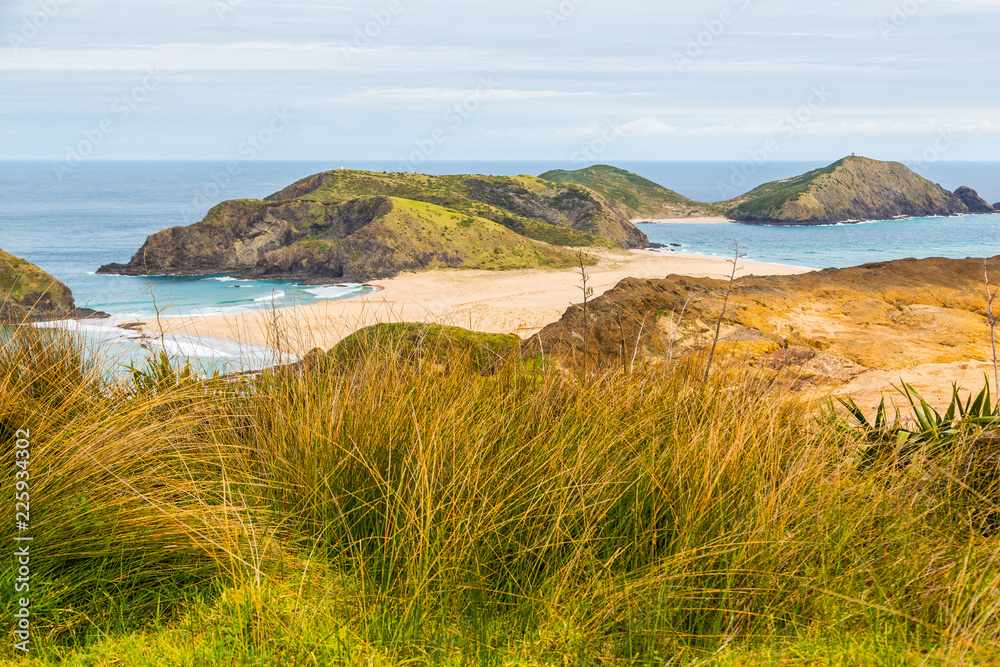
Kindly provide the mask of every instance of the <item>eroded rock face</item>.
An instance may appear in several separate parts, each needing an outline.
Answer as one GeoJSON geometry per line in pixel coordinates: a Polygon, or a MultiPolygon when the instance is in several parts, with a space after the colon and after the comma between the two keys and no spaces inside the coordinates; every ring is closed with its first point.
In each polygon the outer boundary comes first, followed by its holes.
{"type": "Polygon", "coordinates": [[[266,254],[286,247],[310,234],[320,234],[330,238],[345,237],[369,222],[389,205],[387,198],[375,198],[337,206],[307,201],[264,202],[248,200],[225,201],[211,210],[204,220],[191,226],[170,228],[150,236],[128,264],[110,264],[101,267],[97,272],[127,275],[165,274],[194,275],[243,272],[253,269],[266,254]]]}
{"type": "MultiPolygon", "coordinates": [[[[751,276],[736,280],[721,328],[716,358],[735,358],[756,367],[779,371],[787,368],[813,384],[834,386],[847,383],[874,369],[894,373],[924,365],[983,362],[991,358],[983,259],[930,259],[878,263],[838,270],[833,269],[792,276],[751,276]]],[[[582,363],[585,346],[590,363],[610,365],[646,359],[657,363],[704,354],[713,340],[727,285],[725,281],[675,276],[662,279],[627,279],[589,304],[586,327],[581,305],[572,306],[559,321],[538,333],[542,348],[571,362],[582,363]]],[[[1000,256],[985,261],[995,282],[1000,282],[1000,256]]],[[[528,340],[526,349],[538,349],[539,340],[528,340]]]]}
{"type": "Polygon", "coordinates": [[[959,197],[966,206],[970,213],[979,214],[983,214],[996,212],[995,208],[982,199],[974,189],[965,186],[956,189],[954,194],[959,197]]]}
{"type": "Polygon", "coordinates": [[[611,204],[592,191],[580,189],[566,189],[555,192],[551,195],[542,195],[510,182],[471,178],[466,180],[466,186],[471,197],[478,201],[557,227],[563,226],[610,240],[624,248],[643,248],[649,242],[647,237],[624,216],[614,211],[611,204]]]}

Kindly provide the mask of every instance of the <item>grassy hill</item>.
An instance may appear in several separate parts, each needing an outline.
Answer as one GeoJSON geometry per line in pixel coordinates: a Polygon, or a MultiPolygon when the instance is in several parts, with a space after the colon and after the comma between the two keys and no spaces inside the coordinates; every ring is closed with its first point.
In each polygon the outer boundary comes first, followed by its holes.
{"type": "Polygon", "coordinates": [[[310,233],[288,246],[269,252],[247,273],[247,277],[270,278],[278,277],[308,280],[335,278],[359,281],[390,277],[402,271],[441,268],[457,268],[497,270],[540,267],[563,268],[573,265],[576,256],[570,250],[534,241],[486,218],[461,214],[434,204],[391,197],[376,197],[352,202],[380,207],[372,220],[352,233],[341,237],[318,226],[311,227],[310,233]]]}
{"type": "Polygon", "coordinates": [[[442,176],[338,170],[308,177],[263,200],[231,200],[215,206],[202,221],[190,226],[170,228],[151,235],[127,264],[107,264],[98,272],[130,275],[239,273],[247,276],[317,281],[336,279],[363,281],[394,276],[402,271],[441,267],[495,269],[562,267],[573,264],[573,253],[559,246],[641,248],[649,243],[645,235],[601,197],[585,187],[552,183],[535,177],[442,176]]]}
{"type": "Polygon", "coordinates": [[[75,308],[72,293],[68,287],[49,274],[27,261],[0,250],[0,315],[19,317],[22,313],[32,310],[36,315],[67,314],[75,308]]]}
{"type": "Polygon", "coordinates": [[[465,214],[434,204],[393,197],[377,196],[351,199],[341,204],[298,199],[287,201],[232,200],[214,207],[203,221],[190,226],[171,228],[151,235],[127,265],[115,264],[100,267],[99,272],[133,275],[237,273],[247,277],[326,282],[334,279],[361,282],[394,276],[402,271],[442,268],[504,269],[571,266],[576,255],[570,250],[532,240],[486,218],[465,214]]]}
{"type": "Polygon", "coordinates": [[[721,207],[692,200],[638,175],[619,168],[606,165],[598,165],[574,171],[554,170],[542,174],[539,178],[556,183],[581,185],[597,193],[607,201],[610,206],[631,220],[642,219],[682,218],[696,216],[714,216],[723,214],[721,207]]]}
{"type": "Polygon", "coordinates": [[[576,185],[557,184],[530,176],[505,177],[465,175],[436,176],[406,173],[382,173],[352,170],[336,170],[310,176],[268,197],[266,201],[306,200],[339,205],[356,198],[381,195],[429,203],[461,213],[491,220],[527,237],[552,244],[569,246],[642,247],[649,241],[624,216],[590,191],[576,185]]]}
{"type": "Polygon", "coordinates": [[[743,196],[721,203],[729,217],[742,222],[772,224],[811,224],[883,219],[905,216],[951,215],[969,212],[967,206],[954,194],[923,178],[902,164],[851,156],[827,166],[793,178],[763,184],[743,196]]]}

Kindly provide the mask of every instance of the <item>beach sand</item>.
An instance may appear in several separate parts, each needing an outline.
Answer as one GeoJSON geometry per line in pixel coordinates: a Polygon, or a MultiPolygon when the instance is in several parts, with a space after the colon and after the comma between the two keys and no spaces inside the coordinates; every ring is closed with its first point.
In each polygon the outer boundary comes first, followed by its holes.
{"type": "MultiPolygon", "coordinates": [[[[184,333],[275,347],[275,331],[280,333],[279,347],[283,351],[302,354],[316,347],[327,349],[360,327],[382,322],[416,321],[453,325],[488,333],[512,333],[527,337],[560,318],[569,306],[582,301],[580,271],[571,269],[493,271],[452,269],[403,274],[391,279],[370,282],[379,291],[352,299],[321,302],[293,308],[236,315],[167,317],[149,324],[150,333],[184,333]]],[[[593,297],[599,296],[626,277],[649,278],[676,274],[704,277],[728,277],[732,265],[723,258],[644,251],[584,250],[598,259],[598,265],[587,268],[588,286],[593,288],[593,297]]],[[[738,275],[770,275],[803,273],[810,269],[740,260],[738,275]]]]}

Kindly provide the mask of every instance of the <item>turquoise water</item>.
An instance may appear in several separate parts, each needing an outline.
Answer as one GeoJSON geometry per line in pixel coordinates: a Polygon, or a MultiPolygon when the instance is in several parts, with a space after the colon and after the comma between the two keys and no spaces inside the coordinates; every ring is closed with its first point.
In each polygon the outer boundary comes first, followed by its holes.
{"type": "MultiPolygon", "coordinates": [[[[292,282],[235,280],[226,276],[191,278],[165,277],[143,278],[95,275],[100,265],[128,261],[149,234],[174,226],[197,223],[213,205],[225,199],[262,198],[307,175],[341,167],[393,172],[401,168],[396,160],[347,161],[333,160],[322,162],[248,162],[237,164],[238,174],[220,179],[228,164],[209,162],[86,162],[59,180],[48,162],[0,162],[0,248],[34,262],[69,285],[79,305],[113,313],[119,321],[152,317],[157,306],[164,315],[227,314],[357,296],[363,292],[360,285],[303,286],[292,282]]],[[[750,259],[822,268],[909,257],[946,256],[991,256],[1000,253],[1000,215],[868,223],[849,226],[776,228],[735,225],[642,225],[652,241],[681,244],[677,251],[721,256],[729,253],[732,240],[737,238],[750,259]]],[[[826,162],[774,162],[752,166],[739,162],[616,162],[620,166],[699,201],[715,201],[738,194],[731,188],[739,173],[753,172],[739,183],[746,191],[764,182],[803,173],[826,162]]],[[[219,341],[173,337],[159,344],[172,353],[191,356],[207,368],[254,368],[274,361],[271,351],[219,341]]],[[[962,184],[975,188],[990,203],[1000,201],[1000,163],[940,163],[927,166],[920,174],[952,190],[962,184]]],[[[586,165],[558,161],[521,162],[436,162],[422,165],[421,171],[434,174],[478,173],[499,175],[538,174],[551,169],[576,169],[586,165]]],[[[130,332],[86,327],[85,335],[128,350],[136,358],[143,356],[130,332]]]]}
{"type": "Polygon", "coordinates": [[[907,258],[946,257],[950,258],[991,257],[1000,254],[1000,214],[940,218],[919,218],[837,225],[786,227],[733,224],[689,224],[659,223],[638,225],[651,241],[664,244],[681,244],[673,252],[720,256],[733,255],[733,240],[739,241],[740,251],[749,260],[787,264],[812,268],[841,268],[873,262],[907,258]]]}
{"type": "Polygon", "coordinates": [[[0,163],[0,248],[32,261],[67,284],[73,291],[77,304],[129,318],[149,318],[158,310],[167,315],[203,314],[228,314],[261,308],[282,307],[361,294],[361,285],[303,286],[288,282],[262,281],[237,281],[221,276],[202,278],[155,277],[151,278],[95,275],[96,268],[111,262],[127,262],[149,235],[165,228],[194,223],[223,198],[262,197],[307,174],[308,165],[247,165],[242,179],[234,183],[214,201],[199,208],[192,203],[205,189],[218,165],[203,163],[87,163],[60,181],[54,178],[50,164],[42,162],[0,163]]]}

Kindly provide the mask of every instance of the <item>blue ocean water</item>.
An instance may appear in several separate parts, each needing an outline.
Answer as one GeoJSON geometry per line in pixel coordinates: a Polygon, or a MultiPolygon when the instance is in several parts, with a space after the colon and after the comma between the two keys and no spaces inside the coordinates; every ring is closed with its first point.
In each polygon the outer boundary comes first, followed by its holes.
{"type": "Polygon", "coordinates": [[[738,242],[740,254],[745,254],[747,260],[786,264],[815,269],[848,267],[873,262],[907,258],[946,257],[950,258],[989,257],[1000,255],[1000,214],[940,218],[918,218],[850,224],[797,227],[758,226],[737,224],[639,223],[639,227],[654,242],[681,246],[664,251],[716,256],[732,256],[734,251],[733,241],[738,242]]]}
{"type": "Polygon", "coordinates": [[[0,163],[0,248],[31,261],[71,286],[78,305],[126,317],[141,318],[155,315],[154,305],[168,316],[193,313],[222,314],[273,306],[281,307],[359,294],[360,285],[316,287],[269,281],[236,281],[226,277],[194,278],[157,277],[150,280],[136,277],[95,275],[96,269],[103,264],[128,261],[148,235],[165,228],[197,222],[213,204],[227,198],[266,196],[306,174],[307,166],[285,168],[279,163],[246,165],[240,178],[234,179],[225,193],[216,187],[219,196],[209,201],[204,192],[221,166],[203,163],[122,163],[96,162],[83,164],[60,181],[47,162],[0,163]],[[200,209],[194,200],[206,202],[200,209]]]}
{"type": "MultiPolygon", "coordinates": [[[[214,204],[226,199],[264,197],[299,179],[320,171],[341,167],[386,171],[399,170],[397,161],[249,162],[239,164],[237,176],[226,175],[226,162],[87,162],[59,179],[48,162],[0,162],[0,248],[32,261],[70,285],[79,305],[128,316],[147,317],[153,313],[153,300],[166,314],[228,313],[260,307],[285,306],[359,294],[359,285],[316,287],[269,281],[234,281],[224,278],[143,278],[95,275],[96,268],[109,262],[127,262],[148,235],[165,228],[197,222],[214,204]]],[[[845,227],[784,228],[712,225],[647,225],[643,228],[653,241],[682,244],[683,251],[724,255],[735,236],[753,258],[816,267],[837,266],[914,256],[980,256],[1000,253],[995,215],[917,221],[896,221],[845,227]]],[[[709,162],[620,162],[620,166],[702,202],[716,200],[745,170],[745,163],[709,162]]],[[[969,184],[990,202],[1000,201],[1000,163],[939,162],[923,168],[922,174],[950,189],[969,184]]],[[[582,165],[562,162],[527,161],[523,162],[430,162],[421,168],[428,173],[539,174],[553,168],[574,169],[582,165]]],[[[746,189],[823,165],[817,162],[772,162],[754,167],[744,185],[746,189]]]]}
{"type": "MultiPolygon", "coordinates": [[[[149,234],[168,227],[191,224],[201,219],[212,205],[227,199],[264,197],[307,175],[339,167],[397,172],[401,166],[394,160],[348,161],[335,160],[320,162],[245,162],[234,165],[220,162],[86,162],[67,174],[56,174],[49,162],[0,162],[0,248],[36,263],[71,286],[78,305],[103,310],[127,319],[153,316],[155,303],[165,315],[230,313],[360,295],[360,285],[304,286],[289,282],[241,281],[222,276],[198,278],[159,277],[151,279],[96,275],[94,270],[109,262],[127,262],[149,234]]],[[[1000,253],[1000,215],[877,222],[846,226],[802,227],[755,227],[740,225],[659,224],[642,226],[652,241],[681,244],[678,251],[721,256],[729,254],[732,241],[737,238],[750,259],[821,268],[908,257],[947,256],[992,256],[1000,253]]],[[[699,201],[726,199],[768,181],[791,176],[822,166],[825,162],[773,162],[752,166],[738,162],[615,162],[625,168],[699,201]]],[[[989,203],[1000,201],[1000,162],[980,163],[941,162],[921,167],[920,174],[952,190],[963,184],[975,188],[989,203]]],[[[500,175],[539,174],[550,169],[577,169],[584,165],[559,161],[441,162],[422,164],[421,171],[434,174],[474,173],[500,175]]],[[[234,351],[214,341],[215,349],[180,339],[173,347],[244,366],[260,364],[261,350],[234,351]]]]}
{"type": "MultiPolygon", "coordinates": [[[[854,224],[790,227],[713,224],[682,224],[664,223],[639,225],[652,242],[681,245],[672,251],[713,256],[731,256],[734,240],[749,260],[787,264],[811,268],[840,268],[878,261],[939,256],[952,258],[991,257],[1000,254],[1000,214],[940,218],[919,218],[854,224]]],[[[1000,162],[939,162],[927,165],[912,165],[921,175],[951,190],[967,184],[990,203],[1000,202],[1000,162]]],[[[677,177],[675,190],[691,198],[710,201],[737,181],[743,164],[697,163],[683,170],[692,183],[677,177]]],[[[747,190],[764,182],[795,175],[824,165],[816,163],[775,163],[765,166],[747,182],[747,190]]],[[[654,181],[668,172],[651,167],[644,175],[654,181]]]]}

